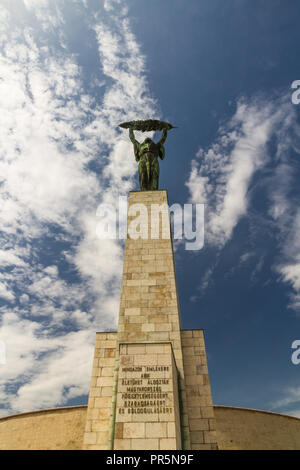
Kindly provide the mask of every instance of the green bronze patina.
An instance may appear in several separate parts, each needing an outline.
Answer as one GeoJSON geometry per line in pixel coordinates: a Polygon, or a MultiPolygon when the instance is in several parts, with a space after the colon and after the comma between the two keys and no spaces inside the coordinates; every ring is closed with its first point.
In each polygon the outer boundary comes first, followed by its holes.
{"type": "Polygon", "coordinates": [[[139,176],[140,188],[142,191],[147,190],[158,190],[159,176],[159,167],[158,158],[163,160],[165,156],[165,150],[163,145],[167,137],[167,131],[175,127],[168,123],[156,120],[148,120],[144,121],[133,121],[120,124],[120,127],[125,128],[129,128],[129,136],[134,148],[134,153],[136,161],[139,162],[138,168],[139,172],[139,176]],[[151,131],[162,130],[163,132],[161,139],[156,144],[152,139],[148,137],[141,144],[136,140],[134,134],[134,130],[145,132],[146,131],[151,131]]]}

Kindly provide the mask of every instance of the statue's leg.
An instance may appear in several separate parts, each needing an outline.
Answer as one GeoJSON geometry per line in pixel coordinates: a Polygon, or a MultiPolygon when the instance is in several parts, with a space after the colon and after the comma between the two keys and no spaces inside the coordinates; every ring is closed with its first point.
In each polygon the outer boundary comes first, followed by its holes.
{"type": "Polygon", "coordinates": [[[140,161],[139,166],[139,176],[140,188],[142,191],[147,190],[147,171],[146,166],[144,161],[140,161]]]}
{"type": "Polygon", "coordinates": [[[158,190],[159,178],[159,164],[156,158],[152,163],[152,167],[151,171],[152,177],[152,190],[158,190]]]}
{"type": "Polygon", "coordinates": [[[152,175],[151,166],[151,162],[149,158],[150,157],[147,157],[145,165],[146,169],[147,187],[148,190],[151,190],[151,179],[152,175]]]}

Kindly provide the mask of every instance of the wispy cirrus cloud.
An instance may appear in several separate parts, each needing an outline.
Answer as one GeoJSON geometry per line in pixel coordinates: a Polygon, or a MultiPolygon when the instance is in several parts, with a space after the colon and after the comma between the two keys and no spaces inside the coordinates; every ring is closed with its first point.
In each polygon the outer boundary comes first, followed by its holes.
{"type": "Polygon", "coordinates": [[[288,414],[294,416],[299,417],[299,409],[297,408],[291,409],[291,406],[296,407],[294,406],[299,406],[300,400],[300,387],[287,387],[282,393],[283,397],[280,399],[271,403],[272,408],[281,412],[285,414],[288,414]]]}
{"type": "MultiPolygon", "coordinates": [[[[268,207],[267,213],[263,214],[264,222],[274,234],[278,248],[278,257],[273,268],[283,281],[291,285],[293,289],[290,306],[297,310],[299,306],[300,279],[299,274],[299,231],[298,202],[291,195],[293,186],[297,183],[297,175],[299,171],[299,160],[291,155],[299,150],[299,127],[295,108],[291,103],[289,95],[273,97],[260,95],[251,99],[242,99],[237,104],[236,112],[231,119],[220,127],[216,140],[207,151],[200,148],[194,160],[187,184],[191,201],[207,204],[205,235],[206,243],[221,250],[233,236],[235,228],[243,217],[251,219],[253,207],[253,194],[252,185],[256,175],[260,172],[260,187],[265,186],[265,197],[268,207]]],[[[261,270],[263,262],[260,258],[255,271],[261,270]]],[[[213,274],[210,269],[208,273],[210,278],[213,274]]],[[[209,279],[205,279],[205,285],[208,285],[209,279]]]]}
{"type": "Polygon", "coordinates": [[[76,2],[77,10],[84,18],[99,54],[97,95],[84,81],[82,68],[76,57],[68,48],[68,31],[65,27],[66,3],[24,0],[22,23],[12,23],[14,5],[7,3],[1,14],[0,96],[2,107],[0,122],[0,168],[1,244],[0,259],[2,270],[0,277],[1,316],[0,339],[6,343],[7,363],[1,366],[1,380],[2,414],[65,404],[69,399],[88,393],[95,330],[115,328],[118,311],[122,255],[122,247],[113,240],[98,240],[96,236],[96,210],[99,203],[114,201],[117,195],[133,188],[136,169],[130,142],[116,127],[124,120],[157,115],[157,105],[150,96],[145,75],[145,60],[131,31],[123,2],[106,1],[98,17],[85,10],[86,2],[76,2]]]}
{"type": "MultiPolygon", "coordinates": [[[[291,220],[289,226],[282,226],[281,231],[281,237],[285,237],[285,239],[281,244],[281,256],[276,266],[276,270],[280,275],[282,280],[291,286],[292,290],[290,297],[289,307],[296,311],[298,316],[300,316],[300,210],[290,205],[288,208],[288,213],[291,220]]],[[[284,217],[286,219],[286,213],[284,217]]]]}
{"type": "Polygon", "coordinates": [[[267,145],[274,136],[279,139],[277,146],[281,147],[281,138],[284,138],[282,127],[287,128],[296,119],[293,108],[287,97],[273,101],[260,97],[249,101],[241,100],[237,103],[237,108],[233,117],[220,128],[216,140],[208,150],[200,149],[192,163],[191,172],[187,183],[191,200],[206,203],[210,208],[206,228],[206,240],[211,244],[222,247],[231,237],[234,229],[241,218],[247,214],[250,201],[249,187],[256,172],[263,168],[272,159],[267,145]]]}

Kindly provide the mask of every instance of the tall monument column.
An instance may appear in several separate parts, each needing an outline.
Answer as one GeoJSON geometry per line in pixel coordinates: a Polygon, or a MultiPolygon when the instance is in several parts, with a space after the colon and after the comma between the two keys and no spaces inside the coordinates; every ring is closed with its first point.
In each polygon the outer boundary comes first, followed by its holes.
{"type": "Polygon", "coordinates": [[[187,449],[190,444],[186,401],[178,303],[167,197],[166,191],[141,191],[130,193],[128,213],[128,231],[136,217],[135,211],[142,207],[139,219],[142,239],[126,239],[118,332],[119,354],[119,376],[116,415],[116,430],[123,430],[122,438],[115,438],[115,446],[119,446],[129,433],[132,437],[131,445],[140,445],[138,440],[144,431],[145,445],[151,445],[155,448],[176,449],[182,448],[182,442],[187,449]],[[131,425],[122,424],[130,418],[131,425]],[[144,407],[145,402],[150,404],[144,407]],[[132,392],[126,392],[129,388],[132,392]]]}

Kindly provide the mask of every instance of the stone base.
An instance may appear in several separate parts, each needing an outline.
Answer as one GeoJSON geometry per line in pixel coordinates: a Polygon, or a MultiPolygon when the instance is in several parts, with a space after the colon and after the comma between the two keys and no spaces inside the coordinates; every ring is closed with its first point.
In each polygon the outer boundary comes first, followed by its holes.
{"type": "Polygon", "coordinates": [[[116,349],[117,333],[97,333],[96,344],[83,449],[90,450],[127,449],[125,450],[142,449],[161,450],[182,448],[182,431],[184,423],[189,428],[190,450],[210,450],[217,449],[216,425],[209,382],[203,330],[181,330],[181,337],[188,419],[181,412],[181,398],[178,392],[177,373],[171,342],[149,343],[119,344],[119,353],[116,349]],[[148,413],[136,413],[140,401],[151,401],[149,397],[145,398],[131,396],[127,398],[126,394],[134,394],[134,387],[161,387],[160,392],[136,390],[136,394],[157,393],[166,395],[152,400],[159,400],[163,406],[147,405],[148,413]]]}

